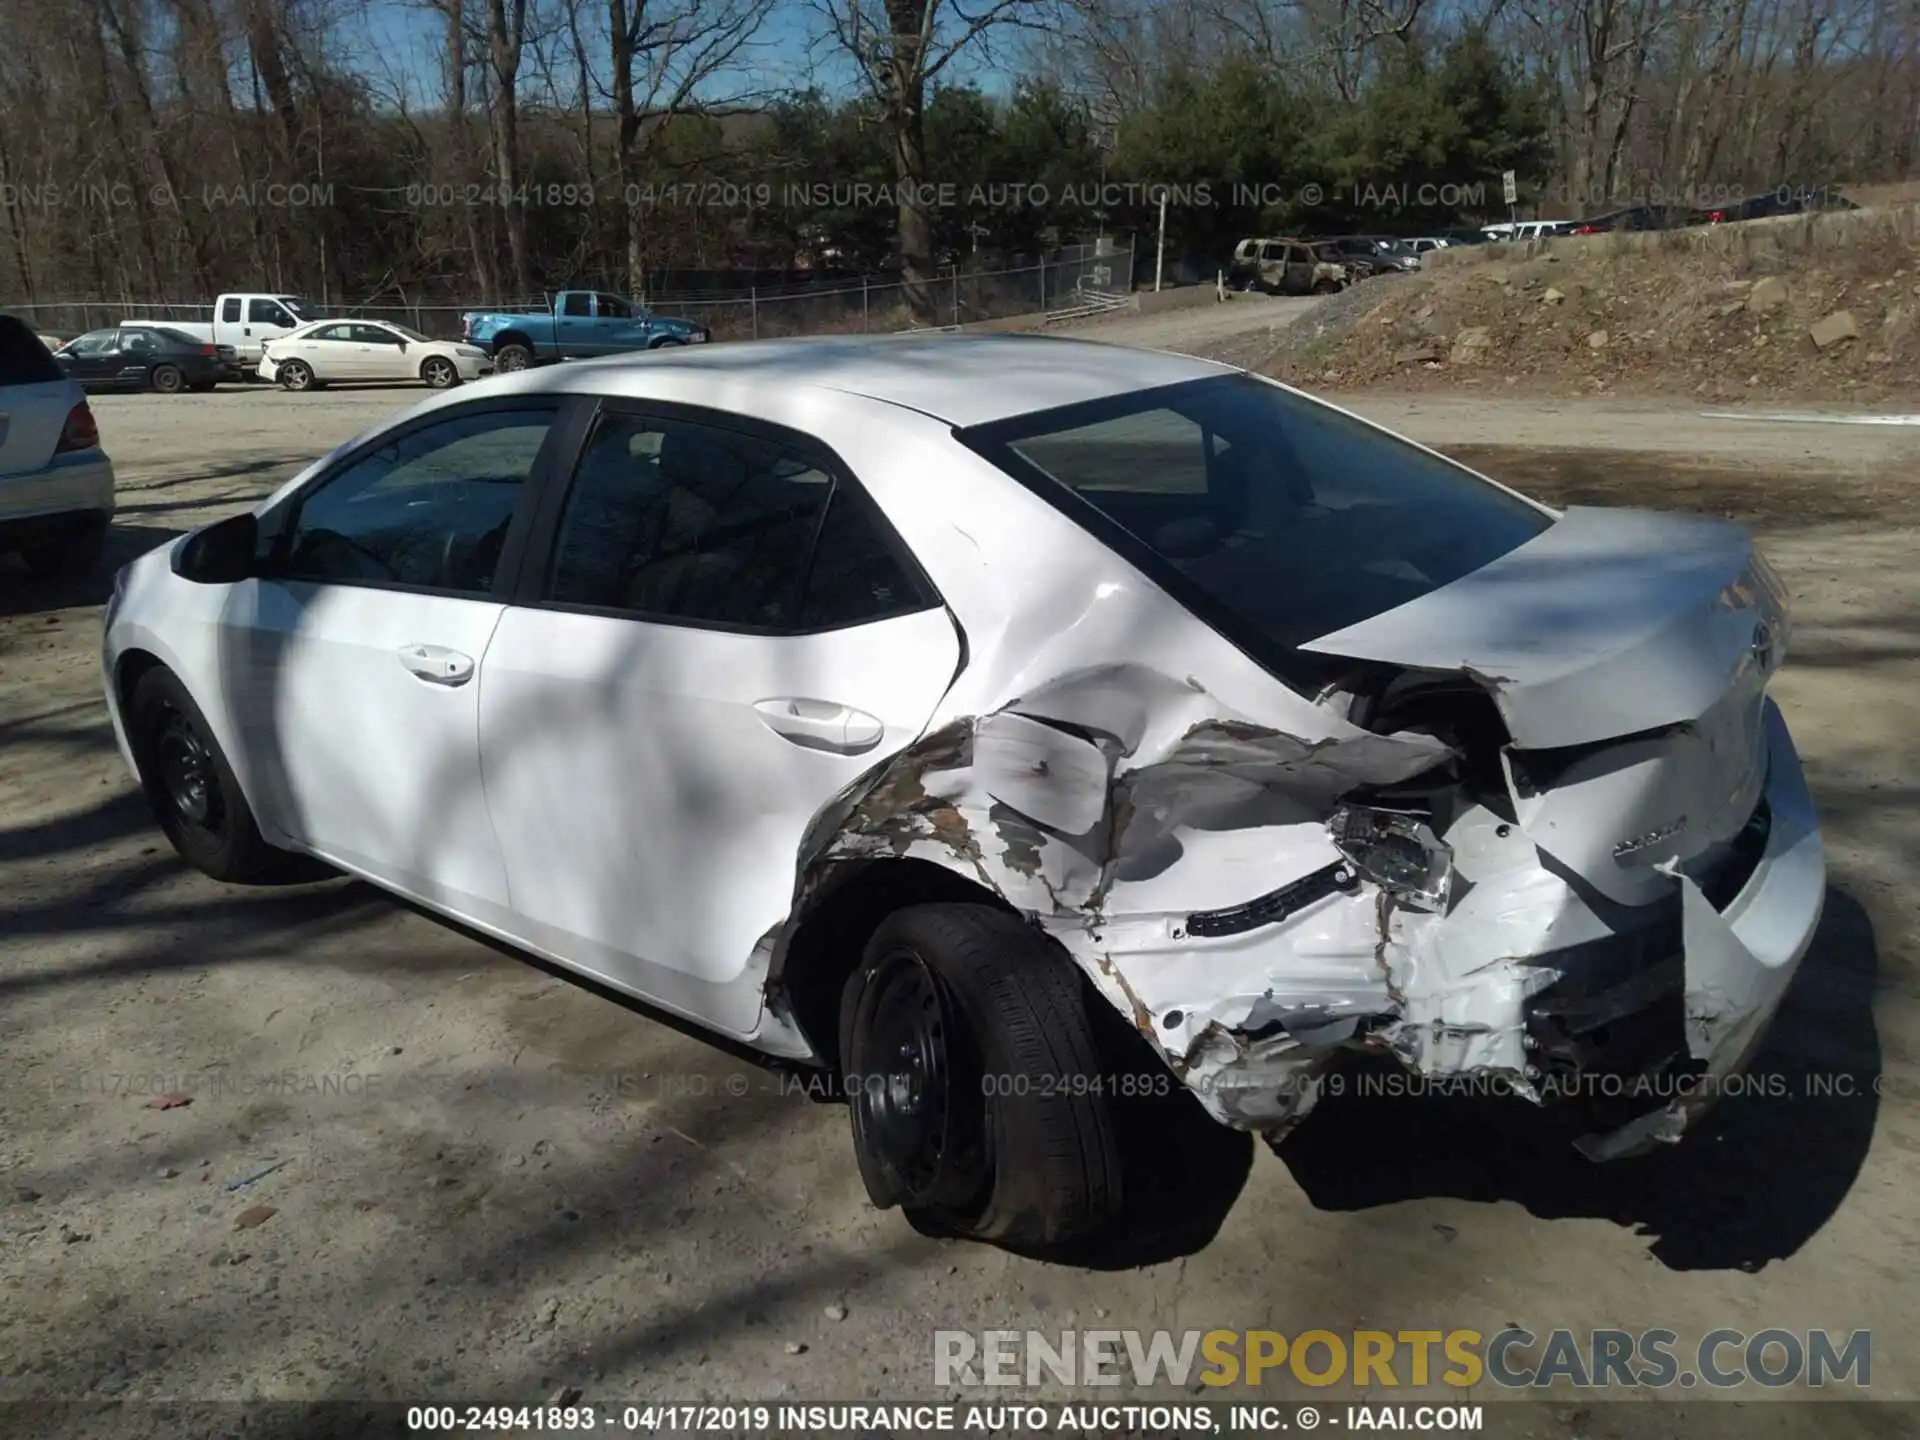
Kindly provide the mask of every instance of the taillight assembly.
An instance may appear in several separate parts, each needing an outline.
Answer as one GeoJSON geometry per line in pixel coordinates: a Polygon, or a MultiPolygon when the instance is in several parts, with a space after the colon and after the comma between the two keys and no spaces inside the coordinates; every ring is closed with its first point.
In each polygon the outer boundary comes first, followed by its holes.
{"type": "Polygon", "coordinates": [[[218,358],[219,352],[218,347],[211,344],[199,347],[198,353],[205,358],[218,358]]]}
{"type": "Polygon", "coordinates": [[[73,407],[67,417],[55,450],[56,454],[96,449],[100,443],[97,423],[86,401],[82,400],[73,407]]]}

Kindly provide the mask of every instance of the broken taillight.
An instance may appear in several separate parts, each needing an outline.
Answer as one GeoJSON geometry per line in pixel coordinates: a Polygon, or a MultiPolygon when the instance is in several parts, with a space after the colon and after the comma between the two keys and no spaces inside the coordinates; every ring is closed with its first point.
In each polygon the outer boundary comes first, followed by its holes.
{"type": "Polygon", "coordinates": [[[70,410],[55,449],[56,454],[98,449],[100,442],[97,424],[87,402],[83,399],[70,410]]]}
{"type": "Polygon", "coordinates": [[[1349,803],[1338,808],[1327,822],[1334,845],[1359,873],[1411,907],[1430,911],[1444,909],[1451,893],[1452,852],[1433,832],[1428,815],[1349,803]]]}

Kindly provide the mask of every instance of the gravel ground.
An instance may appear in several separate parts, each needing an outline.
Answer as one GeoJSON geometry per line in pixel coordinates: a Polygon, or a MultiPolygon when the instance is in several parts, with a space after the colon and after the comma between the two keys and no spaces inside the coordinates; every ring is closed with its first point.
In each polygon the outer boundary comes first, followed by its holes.
{"type": "MultiPolygon", "coordinates": [[[[1778,684],[1828,826],[1834,879],[1822,936],[1758,1066],[1788,1097],[1729,1101],[1698,1141],[1642,1164],[1598,1170],[1542,1139],[1530,1116],[1423,1100],[1332,1100],[1277,1154],[1249,1145],[1165,1165],[1158,1248],[1071,1269],[921,1236],[866,1205],[846,1147],[844,1115],[713,1048],[343,880],[271,891],[224,888],[185,871],[164,848],[113,753],[98,699],[99,584],[52,590],[0,576],[0,1149],[0,1396],[518,1398],[578,1384],[593,1398],[927,1397],[935,1327],[1428,1328],[1670,1327],[1689,1339],[1719,1324],[1874,1330],[1876,1396],[1920,1398],[1914,1272],[1920,1160],[1912,856],[1920,852],[1920,584],[1911,501],[1887,477],[1912,472],[1914,437],[1705,423],[1692,411],[1363,395],[1345,403],[1548,490],[1567,474],[1617,500],[1682,504],[1711,480],[1709,507],[1753,515],[1799,602],[1791,662],[1778,684]],[[1798,512],[1776,501],[1785,483],[1847,500],[1798,512]],[[1810,1075],[1855,1076],[1855,1094],[1812,1096],[1810,1075]]],[[[303,462],[409,400],[401,391],[229,392],[203,397],[102,398],[95,407],[123,481],[119,557],[259,497],[303,462]]],[[[1250,348],[1294,332],[1304,303],[1235,301],[1229,307],[1085,327],[1135,344],[1250,348]]],[[[1591,1411],[1544,1405],[1527,1428],[1542,1438],[1673,1435],[1668,1405],[1591,1411]]],[[[1705,1407],[1688,1436],[1812,1434],[1801,1409],[1705,1407]]],[[[1821,1435],[1888,1435],[1883,1418],[1827,1408],[1821,1435]]]]}

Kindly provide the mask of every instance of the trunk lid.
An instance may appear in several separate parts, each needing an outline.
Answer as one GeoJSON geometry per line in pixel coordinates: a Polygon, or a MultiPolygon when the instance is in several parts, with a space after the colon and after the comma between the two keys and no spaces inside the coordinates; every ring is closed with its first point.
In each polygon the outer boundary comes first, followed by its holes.
{"type": "Polygon", "coordinates": [[[1537,846],[1616,901],[1645,904],[1672,885],[1662,868],[1711,864],[1751,818],[1765,785],[1765,689],[1784,654],[1788,628],[1785,590],[1740,526],[1706,517],[1575,507],[1539,536],[1482,569],[1400,607],[1306,644],[1311,652],[1469,676],[1491,694],[1513,741],[1501,757],[1517,820],[1537,846]]]}
{"type": "Polygon", "coordinates": [[[1483,568],[1411,602],[1304,644],[1310,652],[1471,676],[1491,691],[1517,747],[1555,750],[1697,721],[1739,684],[1762,689],[1784,654],[1787,626],[1785,591],[1740,526],[1711,518],[1640,511],[1576,507],[1532,540],[1483,568]]]}

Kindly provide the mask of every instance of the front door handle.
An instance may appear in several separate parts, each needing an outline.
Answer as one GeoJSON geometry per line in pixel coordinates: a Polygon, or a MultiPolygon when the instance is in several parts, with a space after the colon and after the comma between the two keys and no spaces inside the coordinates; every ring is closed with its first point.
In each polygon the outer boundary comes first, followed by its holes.
{"type": "Polygon", "coordinates": [[[445,647],[417,643],[405,646],[398,652],[400,661],[408,671],[425,682],[456,688],[471,679],[476,664],[472,657],[445,647]]]}
{"type": "Polygon", "coordinates": [[[878,743],[885,733],[884,723],[876,717],[843,704],[797,697],[778,697],[757,702],[754,708],[761,721],[777,734],[802,747],[847,754],[858,753],[878,743]]]}

